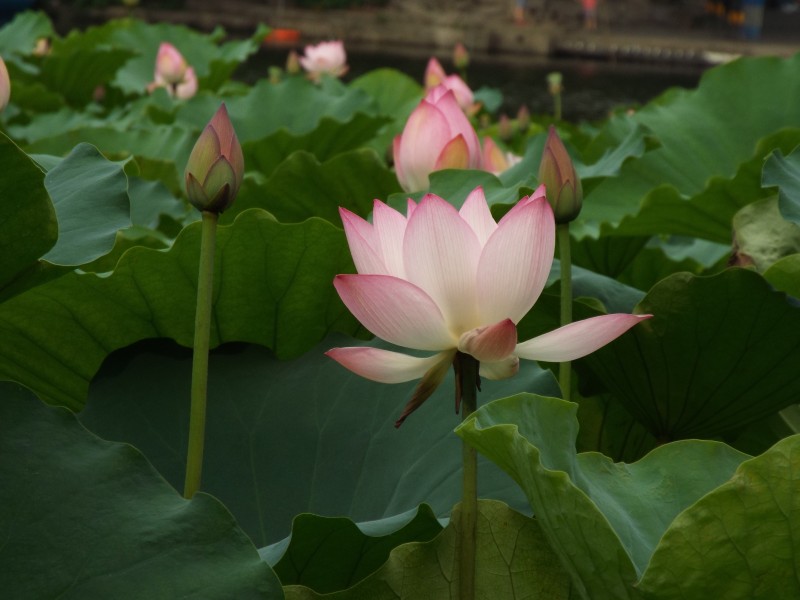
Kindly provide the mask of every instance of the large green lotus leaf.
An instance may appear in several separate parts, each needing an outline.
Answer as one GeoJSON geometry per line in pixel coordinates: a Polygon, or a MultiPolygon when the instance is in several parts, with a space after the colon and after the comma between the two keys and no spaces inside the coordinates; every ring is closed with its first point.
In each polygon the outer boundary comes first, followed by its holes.
{"type": "Polygon", "coordinates": [[[6,287],[23,271],[29,268],[56,243],[58,228],[55,211],[45,186],[45,174],[39,166],[6,136],[0,132],[0,163],[4,164],[0,177],[0,290],[6,287]]]}
{"type": "Polygon", "coordinates": [[[291,537],[273,546],[259,550],[260,556],[272,564],[283,585],[301,585],[320,593],[328,593],[348,588],[364,579],[383,565],[394,548],[402,544],[413,542],[427,542],[435,537],[444,529],[428,505],[422,505],[415,510],[381,520],[358,524],[344,517],[324,517],[307,513],[299,515],[293,520],[291,537]]]}
{"type": "Polygon", "coordinates": [[[623,405],[607,393],[586,398],[580,398],[577,417],[580,425],[580,429],[576,443],[579,452],[597,451],[619,462],[635,462],[658,445],[656,439],[631,414],[623,405]]]}
{"type": "Polygon", "coordinates": [[[778,186],[779,192],[780,212],[784,218],[796,224],[800,224],[800,148],[795,148],[788,156],[784,157],[782,152],[778,150],[768,157],[763,167],[762,182],[763,186],[778,186]]]}
{"type": "MultiPolygon", "coordinates": [[[[145,338],[168,337],[187,347],[192,345],[200,234],[200,222],[185,228],[168,252],[134,247],[122,256],[114,272],[106,276],[72,273],[18,295],[0,305],[0,377],[26,384],[45,400],[77,409],[83,407],[89,382],[109,352],[145,338]]],[[[337,273],[353,271],[343,231],[318,218],[298,224],[280,224],[264,211],[252,210],[242,214],[233,225],[218,229],[212,345],[230,341],[251,341],[272,348],[280,358],[299,356],[333,330],[353,333],[360,327],[342,304],[330,282],[337,273]]]]}
{"type": "Polygon", "coordinates": [[[60,265],[80,265],[90,262],[111,251],[114,245],[117,231],[131,225],[128,181],[123,164],[109,161],[92,146],[84,143],[79,145],[62,161],[46,174],[45,185],[54,205],[58,222],[58,240],[55,246],[43,256],[43,260],[60,265]]]}
{"type": "Polygon", "coordinates": [[[772,197],[746,205],[733,218],[734,238],[734,257],[738,266],[754,266],[759,272],[763,272],[780,259],[800,252],[800,224],[784,219],[781,213],[778,198],[772,197]]]}
{"type": "Polygon", "coordinates": [[[344,152],[321,164],[314,155],[304,152],[295,152],[277,168],[271,177],[262,183],[252,179],[246,179],[234,205],[223,215],[222,222],[228,222],[240,211],[252,207],[259,207],[271,212],[280,222],[298,222],[316,216],[337,224],[342,223],[337,209],[341,206],[364,217],[372,212],[373,200],[385,198],[400,189],[396,178],[371,148],[344,152]]]}
{"type": "Polygon", "coordinates": [[[582,597],[593,600],[637,599],[643,597],[634,585],[644,571],[665,530],[678,514],[728,479],[747,456],[721,443],[705,441],[683,441],[661,446],[634,464],[616,463],[599,453],[575,454],[575,441],[577,434],[576,404],[529,394],[520,395],[491,403],[480,409],[457,428],[456,432],[502,468],[524,489],[539,524],[582,597]]]}
{"type": "MultiPolygon", "coordinates": [[[[234,96],[224,99],[232,122],[242,143],[261,139],[283,129],[294,135],[304,135],[316,129],[324,116],[340,122],[350,121],[358,112],[373,113],[371,98],[361,90],[345,88],[334,88],[317,86],[304,78],[292,77],[275,84],[263,79],[250,88],[247,94],[234,96]]],[[[177,113],[176,121],[197,130],[203,129],[219,106],[220,98],[199,94],[182,106],[177,113]]]]}
{"type": "Polygon", "coordinates": [[[43,61],[37,79],[49,88],[62,94],[69,105],[77,107],[82,107],[92,100],[96,88],[101,85],[107,85],[122,66],[137,53],[133,50],[98,45],[74,31],[68,37],[54,41],[50,52],[43,61]]]}
{"type": "MultiPolygon", "coordinates": [[[[570,580],[550,548],[537,520],[520,514],[500,502],[492,500],[478,500],[475,600],[568,600],[571,596],[570,580]]],[[[384,565],[370,576],[348,589],[330,594],[321,595],[304,586],[290,585],[284,588],[287,600],[453,600],[459,599],[458,582],[458,506],[450,523],[436,538],[428,542],[408,543],[395,548],[384,565]]]]}
{"type": "MultiPolygon", "coordinates": [[[[437,515],[446,515],[461,494],[461,444],[451,430],[460,421],[454,410],[454,380],[451,372],[434,394],[398,429],[393,425],[410,399],[417,382],[390,385],[375,383],[357,376],[322,354],[331,347],[362,344],[340,335],[330,337],[304,355],[289,362],[276,359],[262,347],[224,347],[211,355],[205,459],[202,489],[222,500],[259,547],[286,537],[293,517],[305,512],[365,521],[396,515],[428,502],[437,515]]],[[[189,350],[177,351],[174,345],[150,344],[111,355],[91,386],[89,399],[81,417],[84,424],[103,438],[129,442],[137,447],[176,488],[183,485],[188,418],[191,362],[189,350]]],[[[503,381],[483,381],[480,403],[525,389],[542,393],[559,393],[554,376],[531,361],[523,361],[519,375],[503,381]]],[[[480,495],[500,499],[520,508],[526,505],[517,488],[502,472],[484,460],[480,467],[480,495]]],[[[388,348],[376,339],[367,345],[388,348]]]]}
{"type": "Polygon", "coordinates": [[[0,56],[3,56],[5,61],[14,60],[14,55],[27,56],[31,55],[39,38],[52,37],[54,33],[51,21],[43,12],[25,11],[17,14],[12,21],[3,26],[0,30],[0,56]]]}
{"type": "Polygon", "coordinates": [[[362,148],[373,139],[386,120],[381,117],[370,116],[358,112],[350,121],[341,122],[328,117],[321,118],[317,128],[306,134],[294,135],[283,129],[277,131],[260,140],[243,143],[243,149],[246,171],[257,171],[265,177],[271,176],[280,163],[295,151],[305,151],[311,153],[321,161],[326,161],[342,153],[362,148]]]}
{"type": "Polygon", "coordinates": [[[763,275],[766,280],[777,289],[783,291],[796,298],[800,298],[800,254],[795,254],[781,259],[773,264],[765,271],[763,275]]]}
{"type": "Polygon", "coordinates": [[[618,177],[609,178],[593,189],[586,199],[581,221],[587,228],[585,233],[592,233],[590,225],[606,222],[616,225],[626,216],[637,214],[640,203],[651,191],[663,185],[672,186],[681,196],[692,196],[701,192],[712,177],[732,178],[741,163],[751,158],[755,147],[760,139],[800,120],[800,105],[789,99],[800,92],[800,54],[788,59],[770,57],[746,58],[706,71],[696,91],[670,91],[629,117],[652,132],[660,144],[658,148],[624,164],[618,177]]]}
{"type": "Polygon", "coordinates": [[[779,442],[764,454],[742,463],[731,480],[714,490],[676,518],[665,533],[640,584],[640,588],[647,597],[662,600],[721,598],[728,600],[790,600],[800,597],[800,535],[797,526],[800,521],[800,498],[796,492],[800,483],[800,435],[795,435],[779,442]]]}
{"type": "Polygon", "coordinates": [[[678,273],[657,284],[637,307],[636,312],[654,314],[653,319],[639,325],[615,342],[581,360],[651,433],[661,440],[697,437],[712,438],[761,419],[797,402],[800,386],[795,367],[800,359],[800,345],[796,336],[786,333],[800,330],[800,309],[788,301],[785,294],[774,291],[760,275],[752,271],[734,268],[710,277],[698,277],[678,273]]]}
{"type": "Polygon", "coordinates": [[[82,599],[101,598],[170,600],[181,597],[212,599],[282,597],[280,584],[226,508],[210,495],[198,494],[190,501],[182,499],[135,448],[128,445],[104,441],[84,429],[67,409],[47,407],[26,390],[14,384],[0,382],[0,505],[0,530],[4,542],[0,547],[0,585],[6,598],[45,598],[82,599]]]}
{"type": "Polygon", "coordinates": [[[671,234],[696,237],[729,245],[731,236],[731,224],[735,213],[745,206],[755,201],[772,195],[771,191],[762,188],[762,168],[765,158],[774,149],[792,149],[800,142],[800,128],[787,128],[765,138],[760,141],[753,156],[741,164],[733,178],[709,175],[708,185],[699,193],[687,198],[681,195],[675,187],[664,185],[657,187],[644,198],[636,215],[624,218],[615,233],[634,234],[671,234]]]}

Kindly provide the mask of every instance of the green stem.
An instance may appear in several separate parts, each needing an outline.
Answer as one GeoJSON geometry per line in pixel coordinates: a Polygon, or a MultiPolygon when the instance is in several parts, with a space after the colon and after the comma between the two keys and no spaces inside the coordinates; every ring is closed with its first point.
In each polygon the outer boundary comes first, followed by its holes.
{"type": "MultiPolygon", "coordinates": [[[[566,325],[572,322],[572,291],[569,223],[562,223],[557,225],[557,237],[558,241],[561,273],[560,285],[561,297],[561,326],[566,325]]],[[[571,394],[571,362],[561,362],[559,368],[559,381],[563,399],[569,402],[571,394]]]]}
{"type": "MultiPolygon", "coordinates": [[[[460,568],[459,583],[460,589],[459,600],[473,600],[475,595],[476,548],[477,502],[477,451],[464,441],[462,445],[463,475],[463,486],[460,521],[460,568]]],[[[461,363],[457,375],[460,379],[462,420],[467,418],[477,409],[477,387],[479,362],[470,355],[459,353],[456,359],[461,363]]]]}
{"type": "Polygon", "coordinates": [[[560,92],[555,94],[554,95],[554,121],[561,121],[562,115],[562,97],[560,92]]]}
{"type": "Polygon", "coordinates": [[[200,487],[202,470],[205,430],[208,369],[212,304],[216,230],[218,214],[206,211],[202,211],[202,227],[193,352],[189,433],[184,497],[190,499],[200,487]]]}

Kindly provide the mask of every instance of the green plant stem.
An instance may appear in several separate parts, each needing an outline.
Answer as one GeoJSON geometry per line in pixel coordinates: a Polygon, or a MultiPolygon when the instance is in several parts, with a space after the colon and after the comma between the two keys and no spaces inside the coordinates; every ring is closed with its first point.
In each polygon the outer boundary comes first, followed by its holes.
{"type": "MultiPolygon", "coordinates": [[[[463,474],[463,487],[460,520],[460,551],[459,600],[473,600],[475,596],[477,506],[477,451],[464,440],[462,446],[463,474]]],[[[462,420],[468,418],[477,408],[478,361],[469,355],[459,353],[457,359],[461,363],[456,375],[460,378],[462,420]]]]}
{"type": "MultiPolygon", "coordinates": [[[[571,263],[570,242],[569,223],[560,223],[556,228],[559,250],[561,276],[560,281],[561,323],[562,327],[572,322],[572,296],[571,263]]],[[[559,382],[563,399],[569,402],[571,394],[571,362],[566,361],[559,364],[559,382]]]]}
{"type": "Polygon", "coordinates": [[[211,319],[216,231],[218,214],[206,211],[202,211],[202,226],[194,338],[191,390],[191,401],[186,473],[184,492],[184,497],[188,499],[200,488],[204,446],[211,319]]]}
{"type": "Polygon", "coordinates": [[[562,97],[560,92],[555,94],[554,94],[553,98],[554,102],[554,120],[558,122],[562,120],[562,97]]]}

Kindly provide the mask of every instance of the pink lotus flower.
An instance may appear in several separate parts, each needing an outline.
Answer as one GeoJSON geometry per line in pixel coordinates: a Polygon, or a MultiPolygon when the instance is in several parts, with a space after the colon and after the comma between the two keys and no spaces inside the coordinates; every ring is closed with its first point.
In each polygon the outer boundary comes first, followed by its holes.
{"type": "Polygon", "coordinates": [[[188,99],[192,97],[197,93],[198,87],[198,80],[194,70],[192,67],[187,67],[183,80],[176,85],[175,84],[174,95],[180,99],[188,99]]]}
{"type": "Polygon", "coordinates": [[[0,59],[0,113],[4,110],[10,99],[11,84],[9,75],[5,63],[1,57],[0,59]]]}
{"type": "Polygon", "coordinates": [[[426,92],[429,92],[438,86],[443,85],[448,89],[452,90],[461,109],[469,114],[474,113],[474,96],[472,91],[462,78],[455,74],[448,76],[439,62],[435,57],[431,57],[427,65],[424,78],[425,88],[426,92]]]}
{"type": "Polygon", "coordinates": [[[333,348],[325,354],[360,376],[383,383],[397,383],[422,378],[396,426],[429,397],[442,380],[458,352],[469,354],[480,362],[480,375],[489,379],[504,379],[518,372],[519,358],[556,362],[573,360],[595,351],[650,315],[610,314],[579,321],[518,344],[516,325],[530,309],[544,289],[554,255],[555,227],[553,214],[541,188],[532,196],[521,199],[498,223],[492,218],[482,188],[476,188],[458,211],[440,197],[428,193],[418,205],[408,199],[408,217],[375,200],[372,224],[344,209],[339,209],[358,275],[337,275],[333,282],[343,302],[358,320],[377,337],[399,346],[436,353],[425,358],[369,347],[333,348]]]}
{"type": "Polygon", "coordinates": [[[304,56],[300,57],[299,60],[301,65],[313,80],[317,80],[324,74],[328,74],[335,77],[339,77],[347,72],[346,55],[343,43],[342,41],[330,41],[320,43],[316,45],[310,45],[305,47],[304,56]]]}
{"type": "Polygon", "coordinates": [[[420,103],[410,116],[401,135],[394,138],[393,151],[396,171],[399,183],[407,191],[417,191],[425,189],[429,186],[429,176],[431,172],[448,168],[463,169],[480,169],[481,161],[480,142],[471,124],[459,107],[452,91],[441,85],[432,90],[420,103]]]}
{"type": "Polygon", "coordinates": [[[512,166],[520,162],[522,158],[510,152],[504,152],[494,141],[491,137],[484,137],[482,149],[482,169],[496,175],[500,174],[512,166]]]}
{"type": "Polygon", "coordinates": [[[157,81],[162,80],[168,84],[177,84],[183,81],[188,65],[181,53],[171,44],[167,42],[162,42],[157,53],[155,68],[155,75],[154,79],[157,81]]]}

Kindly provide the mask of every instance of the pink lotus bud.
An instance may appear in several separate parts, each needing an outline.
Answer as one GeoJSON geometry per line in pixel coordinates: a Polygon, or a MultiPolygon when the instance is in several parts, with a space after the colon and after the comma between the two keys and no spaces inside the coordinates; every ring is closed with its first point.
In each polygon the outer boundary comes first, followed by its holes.
{"type": "Polygon", "coordinates": [[[0,59],[0,113],[7,105],[10,98],[11,84],[8,72],[5,63],[1,57],[0,59]]]}
{"type": "Polygon", "coordinates": [[[521,105],[518,111],[517,116],[517,124],[518,128],[521,133],[525,133],[530,126],[531,119],[529,110],[526,105],[521,105]]]}
{"type": "Polygon", "coordinates": [[[155,71],[155,78],[157,81],[159,77],[169,84],[178,84],[184,79],[186,71],[188,67],[187,62],[178,50],[174,46],[167,42],[162,42],[159,48],[156,60],[155,71]]]}
{"type": "Polygon", "coordinates": [[[187,67],[183,80],[175,86],[175,97],[182,99],[188,99],[192,97],[197,93],[198,87],[198,81],[194,69],[191,67],[187,67]]]}
{"type": "Polygon", "coordinates": [[[545,144],[538,175],[539,183],[544,184],[547,198],[553,210],[557,223],[567,223],[575,219],[581,210],[583,193],[580,180],[576,173],[573,163],[555,128],[551,125],[549,129],[548,136],[545,144]]]}
{"type": "Polygon", "coordinates": [[[306,46],[304,56],[300,57],[299,61],[301,65],[306,71],[311,79],[315,81],[319,80],[324,73],[335,77],[339,77],[346,73],[348,69],[346,62],[346,55],[343,43],[342,41],[328,41],[312,46],[306,46]]]}
{"type": "Polygon", "coordinates": [[[438,86],[443,85],[448,89],[452,90],[460,107],[466,112],[471,112],[474,101],[474,96],[472,91],[462,78],[455,74],[447,76],[437,59],[432,57],[428,63],[425,74],[425,89],[427,93],[438,86]]]}
{"type": "Polygon", "coordinates": [[[431,172],[448,168],[467,169],[478,169],[481,164],[481,153],[479,140],[472,126],[459,106],[452,91],[442,85],[433,89],[411,114],[401,135],[395,138],[393,147],[396,171],[399,183],[407,191],[417,191],[425,189],[429,186],[429,176],[431,172]]]}
{"type": "Polygon", "coordinates": [[[470,59],[469,53],[463,43],[459,42],[454,46],[453,53],[453,63],[456,68],[460,70],[466,69],[469,65],[470,59]]]}
{"type": "Polygon", "coordinates": [[[294,75],[298,75],[301,71],[301,65],[299,56],[295,50],[291,50],[288,54],[285,69],[287,74],[294,75]]]}
{"type": "Polygon", "coordinates": [[[446,77],[446,73],[440,63],[435,57],[431,57],[427,64],[424,76],[424,86],[426,91],[428,91],[443,83],[446,77]]]}
{"type": "Polygon", "coordinates": [[[512,138],[514,133],[511,121],[506,114],[501,114],[498,120],[498,134],[500,138],[504,141],[508,141],[512,138]]]}
{"type": "Polygon", "coordinates": [[[234,201],[242,181],[244,169],[244,161],[241,147],[227,113],[224,102],[198,138],[187,163],[185,174],[186,189],[189,200],[198,210],[221,213],[234,201]]]}

